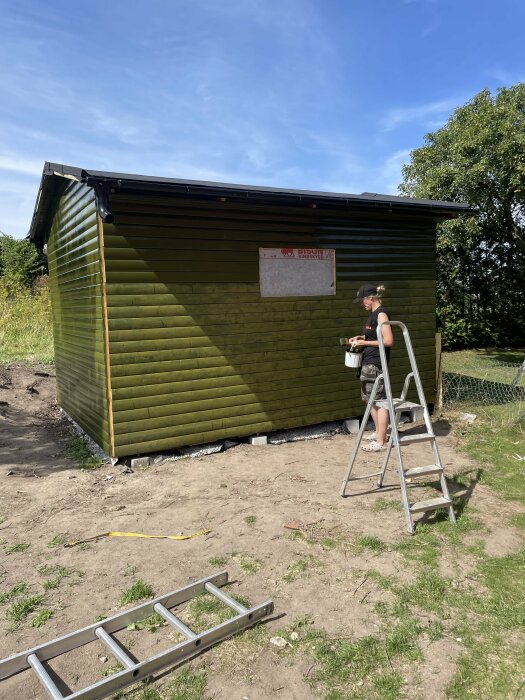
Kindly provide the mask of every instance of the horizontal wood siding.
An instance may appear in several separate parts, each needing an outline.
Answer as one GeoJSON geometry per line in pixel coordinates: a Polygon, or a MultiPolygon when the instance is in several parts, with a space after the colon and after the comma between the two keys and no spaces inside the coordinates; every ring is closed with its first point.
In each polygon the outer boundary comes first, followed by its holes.
{"type": "MultiPolygon", "coordinates": [[[[368,280],[387,284],[386,304],[394,316],[409,325],[424,385],[431,392],[434,380],[435,252],[432,222],[403,220],[388,215],[371,217],[340,211],[123,194],[114,194],[109,202],[116,224],[104,225],[104,237],[115,454],[123,456],[340,419],[364,412],[354,371],[345,368],[337,337],[361,332],[366,315],[359,306],[351,303],[359,285],[368,280]],[[337,296],[327,297],[260,298],[258,272],[259,247],[335,247],[337,262],[337,296]]],[[[392,379],[397,388],[409,367],[400,344],[392,359],[392,379]]],[[[95,336],[97,358],[103,356],[103,335],[95,336]]]]}
{"type": "Polygon", "coordinates": [[[96,209],[94,195],[91,189],[77,183],[71,182],[58,202],[47,245],[52,303],[58,403],[106,452],[110,452],[106,371],[102,309],[101,268],[96,209]]]}

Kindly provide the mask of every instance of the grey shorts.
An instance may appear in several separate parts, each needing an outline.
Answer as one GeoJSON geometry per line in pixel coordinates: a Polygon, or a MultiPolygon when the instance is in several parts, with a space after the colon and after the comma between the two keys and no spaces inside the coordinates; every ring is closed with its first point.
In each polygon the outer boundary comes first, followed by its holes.
{"type": "MultiPolygon", "coordinates": [[[[363,401],[368,402],[377,376],[383,372],[378,366],[367,364],[361,367],[360,379],[361,383],[361,394],[363,401]]],[[[375,401],[384,400],[386,399],[386,395],[383,378],[379,382],[377,393],[375,396],[375,401]]]]}

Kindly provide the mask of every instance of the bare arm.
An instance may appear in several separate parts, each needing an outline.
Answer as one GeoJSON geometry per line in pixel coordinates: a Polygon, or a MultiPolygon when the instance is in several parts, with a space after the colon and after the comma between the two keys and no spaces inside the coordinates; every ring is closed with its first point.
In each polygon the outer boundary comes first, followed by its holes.
{"type": "MultiPolygon", "coordinates": [[[[391,347],[394,343],[392,328],[390,325],[386,325],[381,328],[381,332],[383,341],[385,347],[391,347]]],[[[379,347],[379,341],[368,340],[364,340],[364,336],[356,336],[356,343],[358,346],[362,346],[379,347]]],[[[382,311],[378,316],[378,323],[384,322],[389,320],[387,314],[382,311]]]]}

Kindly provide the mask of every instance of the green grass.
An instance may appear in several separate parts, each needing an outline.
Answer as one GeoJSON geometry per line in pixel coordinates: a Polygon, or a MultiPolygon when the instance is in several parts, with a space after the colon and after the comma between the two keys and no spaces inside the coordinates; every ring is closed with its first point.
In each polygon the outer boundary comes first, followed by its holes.
{"type": "Polygon", "coordinates": [[[150,616],[134,623],[129,624],[127,627],[128,630],[136,631],[139,630],[146,630],[150,632],[155,632],[162,626],[166,625],[166,621],[159,614],[155,612],[150,616]]]}
{"type": "Polygon", "coordinates": [[[244,518],[244,522],[249,525],[254,525],[256,522],[257,521],[257,517],[254,515],[249,515],[244,518]]]}
{"type": "Polygon", "coordinates": [[[21,287],[10,294],[2,280],[0,281],[0,363],[6,363],[17,361],[36,361],[46,363],[52,363],[54,358],[51,310],[49,294],[46,287],[36,293],[26,288],[21,287]]]}
{"type": "Polygon", "coordinates": [[[216,556],[208,559],[208,563],[213,566],[223,567],[227,562],[227,558],[222,556],[216,556]]]}
{"type": "Polygon", "coordinates": [[[153,597],[153,591],[150,585],[146,583],[143,580],[139,579],[132,584],[130,588],[125,591],[121,596],[118,603],[120,607],[148,598],[153,597]]]}
{"type": "Polygon", "coordinates": [[[101,467],[101,460],[92,454],[84,439],[80,436],[76,436],[71,438],[68,445],[68,456],[76,462],[81,469],[95,469],[101,467]]]}
{"type": "Polygon", "coordinates": [[[518,528],[525,528],[525,513],[518,513],[511,516],[510,520],[510,524],[518,528]]]}
{"type": "Polygon", "coordinates": [[[18,553],[27,551],[30,547],[30,544],[23,543],[20,543],[16,544],[10,545],[5,548],[5,550],[7,554],[14,553],[18,553]]]}
{"type": "Polygon", "coordinates": [[[55,589],[59,587],[63,579],[74,576],[78,577],[69,585],[74,585],[80,582],[77,580],[84,576],[84,572],[74,569],[58,565],[53,567],[53,566],[47,568],[48,573],[54,573],[55,575],[43,583],[43,587],[46,591],[55,589]]]}
{"type": "Polygon", "coordinates": [[[297,560],[289,565],[283,579],[287,583],[291,583],[301,577],[309,576],[311,569],[318,567],[320,563],[319,560],[312,556],[308,556],[297,560]]]}
{"type": "Polygon", "coordinates": [[[67,533],[60,533],[56,535],[50,540],[50,541],[47,546],[49,547],[53,547],[64,546],[67,542],[67,533]]]}
{"type": "Polygon", "coordinates": [[[13,586],[7,591],[0,593],[0,606],[10,601],[26,592],[28,588],[27,584],[23,582],[19,582],[13,586]]]}
{"type": "Polygon", "coordinates": [[[236,554],[233,558],[236,560],[240,567],[243,572],[249,575],[252,575],[258,572],[261,567],[261,561],[251,555],[243,553],[239,553],[241,554],[236,554]]]}
{"type": "Polygon", "coordinates": [[[32,627],[39,628],[42,626],[52,617],[53,613],[52,611],[45,609],[37,613],[37,615],[32,619],[31,623],[32,627]]]}
{"type": "Polygon", "coordinates": [[[376,553],[380,553],[386,550],[386,545],[378,538],[374,536],[361,536],[356,539],[356,543],[357,547],[361,550],[369,550],[376,553]]]}
{"type": "Polygon", "coordinates": [[[169,683],[166,696],[167,700],[204,700],[206,688],[206,675],[204,671],[197,671],[189,667],[185,667],[175,675],[174,679],[169,683]]]}
{"type": "Polygon", "coordinates": [[[6,612],[6,617],[12,622],[15,627],[19,625],[26,617],[37,609],[45,597],[40,595],[35,595],[20,599],[11,605],[6,612]]]}

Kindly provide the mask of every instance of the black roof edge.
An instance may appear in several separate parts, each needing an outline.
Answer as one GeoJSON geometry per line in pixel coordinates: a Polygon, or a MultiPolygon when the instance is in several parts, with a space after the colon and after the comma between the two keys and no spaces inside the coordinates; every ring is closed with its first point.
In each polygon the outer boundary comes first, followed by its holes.
{"type": "Polygon", "coordinates": [[[122,189],[146,192],[175,193],[197,196],[229,197],[246,201],[277,201],[281,203],[314,205],[321,204],[335,204],[368,208],[401,209],[417,209],[439,219],[453,218],[462,214],[474,214],[477,210],[464,203],[419,199],[372,193],[352,194],[290,189],[217,182],[148,176],[91,170],[56,163],[46,162],[44,166],[36,204],[28,236],[36,242],[43,242],[48,218],[51,214],[56,198],[63,190],[68,180],[76,180],[94,188],[99,212],[106,223],[113,222],[113,217],[108,208],[108,196],[111,189],[122,189]]]}

